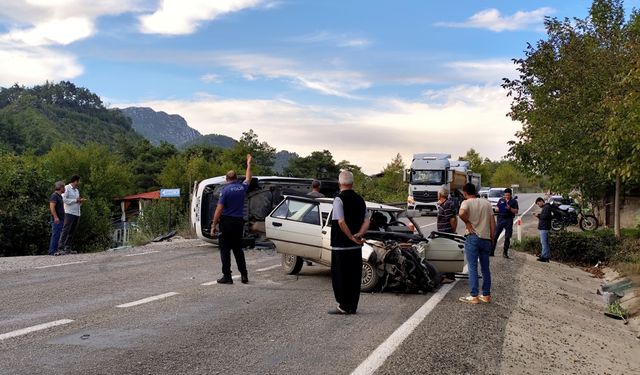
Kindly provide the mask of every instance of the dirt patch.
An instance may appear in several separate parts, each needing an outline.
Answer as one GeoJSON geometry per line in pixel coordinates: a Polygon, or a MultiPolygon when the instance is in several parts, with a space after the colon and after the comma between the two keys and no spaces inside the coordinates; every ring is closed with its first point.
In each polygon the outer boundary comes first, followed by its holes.
{"type": "Polygon", "coordinates": [[[587,267],[589,268],[585,268],[584,271],[589,273],[592,274],[592,277],[600,279],[602,279],[605,277],[605,273],[602,268],[598,267],[587,267]]]}
{"type": "Polygon", "coordinates": [[[607,306],[603,299],[595,293],[604,281],[581,269],[553,262],[549,263],[536,262],[535,257],[524,254],[518,254],[526,258],[523,271],[518,280],[519,297],[506,329],[501,372],[505,374],[573,374],[596,373],[601,374],[640,373],[640,363],[637,358],[640,350],[640,341],[630,327],[619,320],[614,320],[605,316],[607,306]]]}

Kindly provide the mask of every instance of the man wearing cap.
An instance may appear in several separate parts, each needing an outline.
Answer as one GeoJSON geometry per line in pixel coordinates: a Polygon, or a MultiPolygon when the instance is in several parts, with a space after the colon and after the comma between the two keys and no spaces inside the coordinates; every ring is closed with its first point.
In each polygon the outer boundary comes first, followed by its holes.
{"type": "Polygon", "coordinates": [[[211,228],[211,234],[214,238],[220,230],[219,244],[223,276],[217,280],[217,284],[233,284],[231,273],[231,250],[233,252],[241,278],[242,283],[248,283],[248,275],[245,258],[242,247],[242,243],[244,232],[244,210],[246,193],[252,177],[251,168],[252,156],[248,153],[245,180],[241,183],[238,181],[236,172],[233,170],[227,171],[226,178],[227,183],[222,189],[214,215],[211,228]]]}

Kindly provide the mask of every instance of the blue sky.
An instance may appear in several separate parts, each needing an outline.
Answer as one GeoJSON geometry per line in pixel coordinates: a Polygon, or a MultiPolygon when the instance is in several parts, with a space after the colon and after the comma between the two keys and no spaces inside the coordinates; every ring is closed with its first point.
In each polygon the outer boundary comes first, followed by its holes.
{"type": "MultiPolygon", "coordinates": [[[[407,161],[414,152],[445,152],[457,157],[472,147],[493,160],[507,154],[507,143],[521,126],[506,117],[510,102],[499,85],[503,77],[514,77],[515,70],[509,59],[521,57],[526,44],[544,38],[543,17],[585,17],[591,1],[435,1],[170,0],[108,0],[91,2],[80,0],[0,0],[0,86],[37,84],[49,80],[70,80],[97,93],[111,106],[142,105],[181,115],[202,134],[219,133],[237,138],[250,127],[273,146],[306,155],[315,150],[330,149],[338,161],[344,159],[364,167],[367,172],[377,172],[399,152],[407,161]]],[[[640,0],[626,1],[625,8],[638,7],[640,0]]]]}

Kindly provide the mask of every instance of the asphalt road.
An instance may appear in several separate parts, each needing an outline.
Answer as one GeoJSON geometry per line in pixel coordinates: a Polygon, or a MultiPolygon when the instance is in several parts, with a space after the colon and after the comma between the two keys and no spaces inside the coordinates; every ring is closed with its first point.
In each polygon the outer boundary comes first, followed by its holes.
{"type": "MultiPolygon", "coordinates": [[[[159,248],[133,249],[109,253],[38,258],[38,266],[24,266],[0,272],[0,374],[283,374],[347,374],[372,361],[382,363],[376,373],[497,373],[500,366],[504,329],[517,295],[514,281],[522,260],[496,258],[491,262],[494,275],[494,301],[491,305],[470,306],[459,304],[457,297],[467,294],[467,282],[462,280],[439,291],[423,320],[409,319],[435,295],[414,295],[387,293],[361,294],[359,314],[352,316],[330,316],[325,312],[334,307],[329,269],[318,265],[304,267],[298,276],[285,276],[279,267],[280,256],[270,251],[247,251],[250,284],[210,285],[220,274],[219,252],[212,246],[193,241],[159,248]],[[389,346],[388,338],[409,320],[415,323],[387,354],[377,355],[376,348],[389,346]],[[27,333],[19,331],[51,322],[51,327],[27,333]]],[[[433,216],[418,219],[423,230],[435,229],[433,216]]],[[[520,196],[521,211],[533,203],[535,196],[520,196]]]]}

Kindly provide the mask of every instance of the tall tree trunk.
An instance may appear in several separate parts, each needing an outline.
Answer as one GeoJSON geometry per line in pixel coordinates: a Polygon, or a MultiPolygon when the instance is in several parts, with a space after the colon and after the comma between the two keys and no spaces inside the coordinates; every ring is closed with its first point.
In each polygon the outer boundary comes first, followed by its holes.
{"type": "Polygon", "coordinates": [[[621,188],[621,179],[619,173],[616,176],[615,190],[614,213],[614,233],[617,239],[621,237],[620,224],[620,210],[621,188]]]}

